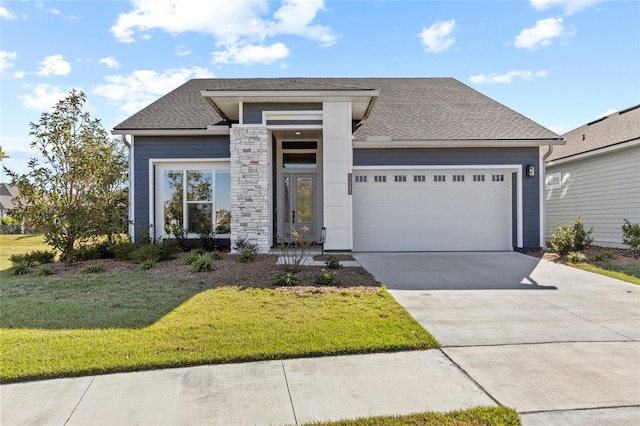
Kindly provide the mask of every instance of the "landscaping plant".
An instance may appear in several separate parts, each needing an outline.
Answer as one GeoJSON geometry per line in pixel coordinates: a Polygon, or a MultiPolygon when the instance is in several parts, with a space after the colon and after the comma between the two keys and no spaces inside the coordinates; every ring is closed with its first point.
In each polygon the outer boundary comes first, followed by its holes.
{"type": "Polygon", "coordinates": [[[327,271],[323,268],[320,273],[316,279],[316,284],[324,286],[336,286],[339,284],[337,274],[336,272],[331,272],[327,271]]]}
{"type": "Polygon", "coordinates": [[[623,240],[623,244],[627,245],[630,249],[630,250],[636,254],[640,254],[640,224],[631,223],[626,217],[622,226],[623,240]]]}
{"type": "Polygon", "coordinates": [[[294,286],[298,284],[299,280],[298,276],[293,274],[289,272],[280,272],[282,273],[275,274],[272,281],[273,285],[278,286],[294,286]]]}
{"type": "Polygon", "coordinates": [[[305,226],[300,230],[293,226],[291,226],[290,233],[290,241],[286,241],[278,235],[276,236],[278,249],[280,256],[279,258],[281,267],[285,272],[296,273],[300,271],[306,260],[309,256],[310,248],[313,243],[313,239],[309,235],[309,228],[305,226]]]}
{"type": "Polygon", "coordinates": [[[342,268],[342,265],[339,260],[337,256],[331,255],[330,255],[325,262],[326,267],[330,269],[338,269],[342,268]]]}
{"type": "Polygon", "coordinates": [[[573,223],[569,223],[563,228],[558,222],[556,229],[556,231],[552,232],[552,238],[551,245],[554,251],[561,255],[567,255],[573,251],[579,252],[585,249],[593,242],[593,238],[591,236],[593,229],[585,231],[582,219],[578,216],[573,223]]]}

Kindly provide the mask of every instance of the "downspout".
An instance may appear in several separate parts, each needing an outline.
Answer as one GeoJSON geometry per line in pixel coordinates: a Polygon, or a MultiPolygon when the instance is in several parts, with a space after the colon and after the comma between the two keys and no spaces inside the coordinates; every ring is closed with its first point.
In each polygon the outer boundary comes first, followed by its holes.
{"type": "Polygon", "coordinates": [[[540,198],[541,208],[540,231],[540,241],[541,247],[544,251],[546,244],[546,161],[552,154],[554,149],[554,145],[548,145],[548,150],[542,158],[542,163],[540,169],[543,171],[540,174],[540,198]]]}

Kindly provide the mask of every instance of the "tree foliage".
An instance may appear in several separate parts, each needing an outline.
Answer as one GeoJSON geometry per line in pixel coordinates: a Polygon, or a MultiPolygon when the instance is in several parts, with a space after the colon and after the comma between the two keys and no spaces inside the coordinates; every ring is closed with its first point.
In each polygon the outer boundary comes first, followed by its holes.
{"type": "Polygon", "coordinates": [[[99,119],[92,119],[89,113],[82,110],[87,98],[84,93],[73,90],[68,96],[57,103],[52,112],[43,113],[37,123],[30,123],[30,135],[36,139],[30,145],[41,153],[43,163],[34,158],[29,161],[29,173],[19,174],[5,168],[19,192],[19,200],[11,214],[15,217],[27,221],[35,228],[43,232],[47,243],[61,252],[61,260],[72,261],[75,244],[92,237],[106,235],[110,238],[115,234],[126,231],[127,217],[127,155],[123,146],[117,141],[109,138],[99,119]]]}

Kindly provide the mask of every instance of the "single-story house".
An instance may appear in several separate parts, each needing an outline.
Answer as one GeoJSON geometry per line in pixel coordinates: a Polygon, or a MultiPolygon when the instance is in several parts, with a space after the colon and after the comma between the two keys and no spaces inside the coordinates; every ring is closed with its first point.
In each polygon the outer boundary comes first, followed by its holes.
{"type": "Polygon", "coordinates": [[[634,223],[640,223],[640,104],[609,115],[581,126],[563,135],[567,145],[556,147],[546,161],[547,178],[546,185],[546,218],[547,238],[552,239],[551,232],[556,228],[558,221],[562,226],[573,221],[578,215],[582,218],[586,229],[593,228],[594,245],[605,247],[625,247],[622,243],[622,226],[625,218],[634,223]]]}
{"type": "Polygon", "coordinates": [[[266,252],[280,240],[288,240],[294,227],[307,238],[324,241],[325,250],[382,251],[436,251],[523,250],[539,248],[544,244],[544,157],[550,146],[564,143],[559,135],[452,78],[281,78],[219,79],[192,79],[114,127],[113,133],[121,135],[130,148],[130,232],[138,240],[142,231],[156,238],[171,238],[175,230],[184,229],[187,237],[197,237],[202,227],[213,227],[218,237],[233,242],[241,238],[251,240],[266,252]]]}
{"type": "Polygon", "coordinates": [[[17,187],[10,185],[6,183],[0,183],[0,219],[6,218],[14,207],[13,199],[18,196],[18,191],[17,187]]]}

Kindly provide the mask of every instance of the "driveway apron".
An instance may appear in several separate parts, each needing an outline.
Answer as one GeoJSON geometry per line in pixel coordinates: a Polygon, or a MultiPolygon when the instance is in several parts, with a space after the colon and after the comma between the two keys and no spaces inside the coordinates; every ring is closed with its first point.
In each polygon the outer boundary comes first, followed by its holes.
{"type": "Polygon", "coordinates": [[[599,424],[640,424],[640,286],[601,276],[514,252],[457,253],[356,253],[357,261],[375,276],[421,325],[431,332],[442,345],[445,354],[499,403],[516,409],[522,414],[523,425],[546,424],[588,424],[592,421],[599,424]]]}

